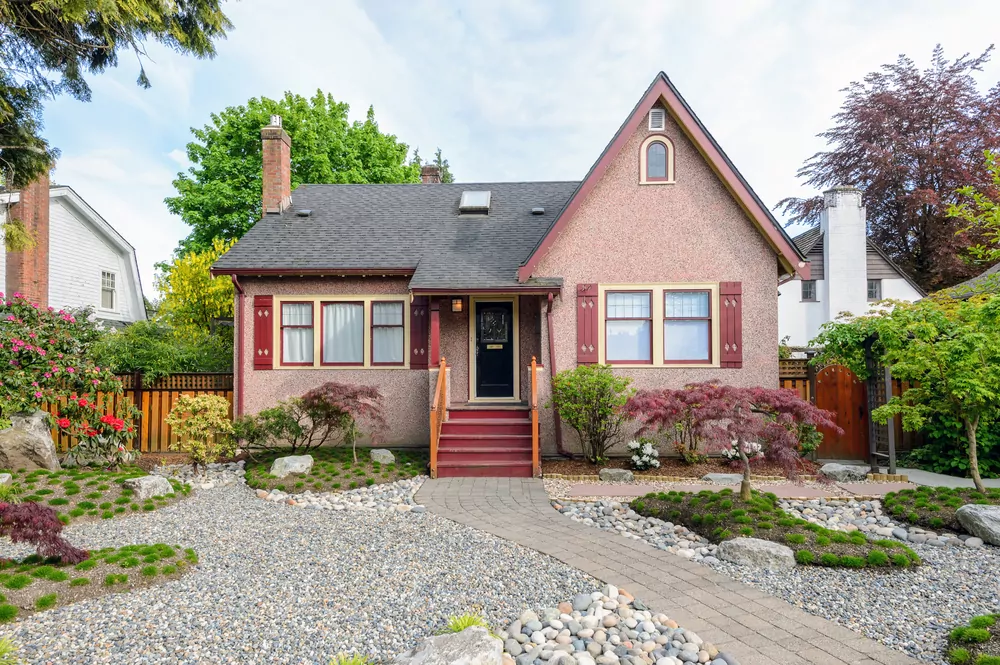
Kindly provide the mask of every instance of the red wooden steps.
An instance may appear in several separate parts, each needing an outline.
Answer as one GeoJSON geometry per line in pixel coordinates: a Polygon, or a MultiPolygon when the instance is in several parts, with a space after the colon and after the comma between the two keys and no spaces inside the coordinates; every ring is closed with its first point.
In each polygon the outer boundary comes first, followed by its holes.
{"type": "Polygon", "coordinates": [[[532,456],[530,411],[514,408],[471,408],[449,409],[449,419],[442,426],[438,449],[438,477],[532,477],[532,456]]]}

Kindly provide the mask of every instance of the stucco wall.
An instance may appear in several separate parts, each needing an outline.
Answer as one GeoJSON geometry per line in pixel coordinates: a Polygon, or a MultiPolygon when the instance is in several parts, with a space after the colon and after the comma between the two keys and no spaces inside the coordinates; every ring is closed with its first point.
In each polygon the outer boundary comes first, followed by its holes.
{"type": "Polygon", "coordinates": [[[383,395],[388,419],[388,431],[385,443],[394,446],[427,446],[429,441],[428,374],[427,370],[391,369],[291,369],[253,370],[253,295],[315,295],[338,294],[353,295],[406,294],[408,280],[404,278],[339,278],[317,279],[280,278],[241,278],[246,293],[241,319],[244,335],[242,370],[244,374],[243,389],[243,408],[245,413],[253,413],[272,406],[278,401],[301,395],[307,391],[328,381],[377,386],[383,395]]]}
{"type": "MultiPolygon", "coordinates": [[[[562,296],[556,300],[553,314],[556,337],[556,361],[559,371],[576,366],[576,288],[578,283],[743,282],[743,369],[701,368],[661,368],[617,369],[618,373],[631,377],[636,388],[680,387],[689,382],[717,379],[738,386],[777,386],[778,303],[776,255],[681,130],[670,119],[665,132],[674,144],[676,184],[639,185],[639,148],[649,133],[645,121],[617,156],[536,269],[535,276],[563,276],[562,296]]],[[[567,445],[571,447],[573,436],[564,428],[567,445]]]]}

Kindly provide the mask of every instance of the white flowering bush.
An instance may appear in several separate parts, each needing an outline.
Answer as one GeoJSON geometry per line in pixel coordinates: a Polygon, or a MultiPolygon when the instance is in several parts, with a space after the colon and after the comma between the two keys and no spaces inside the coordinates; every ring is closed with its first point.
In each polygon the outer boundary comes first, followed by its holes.
{"type": "Polygon", "coordinates": [[[633,469],[641,471],[660,467],[659,456],[659,452],[655,444],[648,439],[642,438],[627,442],[626,447],[630,454],[633,469]]]}
{"type": "MultiPolygon", "coordinates": [[[[743,450],[747,457],[751,461],[758,460],[764,457],[763,447],[757,442],[744,442],[743,450]]],[[[730,461],[739,461],[740,457],[736,442],[733,442],[728,448],[724,448],[721,452],[722,457],[730,461]]]]}

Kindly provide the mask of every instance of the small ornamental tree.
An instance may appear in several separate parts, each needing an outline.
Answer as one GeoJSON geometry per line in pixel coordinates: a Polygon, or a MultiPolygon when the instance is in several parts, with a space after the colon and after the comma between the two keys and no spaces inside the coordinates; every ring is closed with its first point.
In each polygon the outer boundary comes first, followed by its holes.
{"type": "Polygon", "coordinates": [[[189,455],[196,474],[200,465],[204,466],[216,462],[220,457],[231,456],[235,453],[238,446],[232,435],[233,427],[229,413],[230,403],[226,398],[218,395],[182,395],[178,400],[165,420],[178,435],[179,440],[175,448],[189,455]]]}
{"type": "Polygon", "coordinates": [[[749,444],[758,443],[764,446],[766,458],[782,466],[789,478],[797,476],[799,459],[799,433],[804,426],[825,427],[838,430],[830,412],[819,409],[789,389],[743,388],[706,382],[691,384],[680,390],[641,391],[629,401],[626,412],[642,424],[642,431],[656,430],[671,430],[684,418],[711,449],[720,450],[731,446],[738,454],[743,473],[740,496],[747,501],[751,498],[751,461],[748,456],[749,444]]]}
{"type": "Polygon", "coordinates": [[[130,444],[135,436],[134,420],[141,416],[129,399],[114,399],[114,395],[106,394],[93,397],[88,393],[80,397],[73,393],[63,402],[55,419],[55,426],[63,433],[76,438],[77,444],[68,451],[64,461],[68,466],[105,465],[114,470],[124,464],[131,462],[138,456],[138,451],[130,450],[130,444]]]}
{"type": "Polygon", "coordinates": [[[89,555],[87,551],[75,547],[61,536],[63,525],[54,509],[34,502],[17,504],[0,503],[0,536],[8,537],[14,543],[27,543],[35,546],[37,555],[43,558],[59,557],[63,563],[74,564],[79,563],[87,559],[89,555]]]}
{"type": "Polygon", "coordinates": [[[609,365],[581,365],[576,368],[560,372],[553,378],[551,403],[561,419],[578,433],[584,454],[588,461],[598,464],[606,460],[608,452],[622,436],[628,417],[625,411],[626,404],[635,391],[629,387],[632,379],[616,376],[609,365]]]}
{"type": "Polygon", "coordinates": [[[329,422],[339,421],[343,443],[351,444],[354,463],[358,462],[356,448],[357,440],[367,433],[374,444],[386,429],[387,423],[384,414],[382,396],[376,387],[328,382],[302,395],[302,406],[310,413],[319,415],[329,422]]]}

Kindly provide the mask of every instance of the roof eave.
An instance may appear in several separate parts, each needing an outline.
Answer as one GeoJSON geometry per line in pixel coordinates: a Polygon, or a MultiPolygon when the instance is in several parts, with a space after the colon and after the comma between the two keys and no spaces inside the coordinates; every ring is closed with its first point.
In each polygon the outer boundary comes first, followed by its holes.
{"type": "Polygon", "coordinates": [[[379,276],[383,277],[398,276],[412,276],[415,272],[415,268],[340,268],[334,267],[320,268],[224,268],[211,267],[210,272],[212,276],[223,275],[232,275],[250,277],[281,276],[295,276],[304,277],[309,276],[334,277],[357,276],[379,276]]]}

